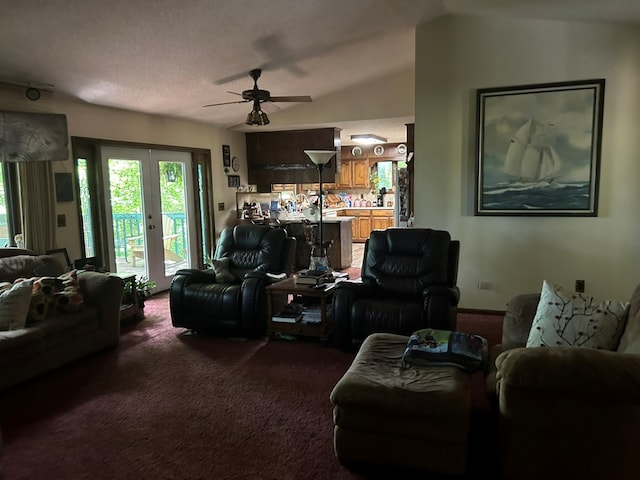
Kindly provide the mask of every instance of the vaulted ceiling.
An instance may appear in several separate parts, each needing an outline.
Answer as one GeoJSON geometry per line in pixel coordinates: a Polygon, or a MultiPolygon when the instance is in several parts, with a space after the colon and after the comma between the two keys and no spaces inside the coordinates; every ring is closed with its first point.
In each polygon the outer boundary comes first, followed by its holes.
{"type": "MultiPolygon", "coordinates": [[[[239,103],[203,108],[207,104],[242,101],[240,93],[254,86],[247,73],[254,68],[263,68],[258,84],[275,96],[308,95],[315,100],[411,68],[414,64],[414,33],[416,25],[449,13],[510,16],[587,21],[639,22],[640,4],[637,0],[305,0],[72,0],[22,1],[0,0],[0,83],[20,88],[31,85],[51,95],[69,96],[93,104],[190,119],[228,128],[236,126],[240,129],[252,104],[239,103]]],[[[348,132],[370,131],[388,137],[390,141],[401,141],[398,135],[404,135],[404,126],[380,120],[373,124],[344,124],[348,132]]],[[[272,115],[299,103],[264,104],[265,111],[272,115]]]]}

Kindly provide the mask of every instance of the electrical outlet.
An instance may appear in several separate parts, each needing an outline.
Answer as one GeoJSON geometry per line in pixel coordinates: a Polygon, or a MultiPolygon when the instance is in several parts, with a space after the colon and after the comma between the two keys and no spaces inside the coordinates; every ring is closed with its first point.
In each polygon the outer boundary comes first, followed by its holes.
{"type": "Polygon", "coordinates": [[[576,280],[575,283],[575,292],[582,293],[585,291],[585,280],[576,280]]]}
{"type": "Polygon", "coordinates": [[[225,207],[225,206],[224,202],[219,202],[218,205],[218,210],[220,211],[224,211],[225,207]]]}
{"type": "Polygon", "coordinates": [[[487,290],[491,289],[491,283],[487,281],[478,281],[478,289],[487,290]]]}

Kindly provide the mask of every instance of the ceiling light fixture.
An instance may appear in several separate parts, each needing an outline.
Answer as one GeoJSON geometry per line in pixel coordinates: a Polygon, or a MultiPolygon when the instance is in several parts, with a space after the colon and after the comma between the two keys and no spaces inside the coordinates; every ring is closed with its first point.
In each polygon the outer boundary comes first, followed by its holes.
{"type": "Polygon", "coordinates": [[[37,101],[41,96],[40,90],[36,88],[32,87],[28,87],[26,90],[25,94],[28,99],[32,101],[37,101]]]}
{"type": "Polygon", "coordinates": [[[357,134],[355,135],[351,135],[351,140],[355,142],[363,145],[382,144],[387,142],[387,139],[373,134],[357,134]]]}
{"type": "Polygon", "coordinates": [[[270,123],[270,121],[266,113],[261,110],[259,100],[255,100],[254,103],[253,110],[247,115],[246,124],[249,125],[266,125],[270,123]]]}

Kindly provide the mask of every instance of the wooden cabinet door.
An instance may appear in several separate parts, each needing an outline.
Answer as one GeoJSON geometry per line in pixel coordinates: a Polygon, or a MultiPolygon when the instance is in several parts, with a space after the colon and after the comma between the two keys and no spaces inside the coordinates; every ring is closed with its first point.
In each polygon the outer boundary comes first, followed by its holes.
{"type": "Polygon", "coordinates": [[[371,217],[368,216],[364,217],[360,217],[358,220],[358,238],[363,241],[369,238],[371,230],[371,217]]]}
{"type": "Polygon", "coordinates": [[[387,217],[372,217],[372,224],[373,230],[386,230],[386,229],[389,225],[389,218],[387,217]]]}
{"type": "Polygon", "coordinates": [[[388,218],[387,227],[387,228],[394,227],[395,225],[395,220],[393,216],[388,218]]]}
{"type": "Polygon", "coordinates": [[[368,160],[355,160],[351,162],[352,166],[352,187],[368,188],[370,187],[369,172],[369,164],[368,160]]]}
{"type": "Polygon", "coordinates": [[[343,159],[341,166],[341,170],[339,174],[336,174],[336,188],[350,188],[352,185],[352,161],[344,161],[343,159]]]}
{"type": "Polygon", "coordinates": [[[360,240],[359,235],[359,219],[358,217],[354,217],[352,221],[352,241],[356,241],[360,240]]]}

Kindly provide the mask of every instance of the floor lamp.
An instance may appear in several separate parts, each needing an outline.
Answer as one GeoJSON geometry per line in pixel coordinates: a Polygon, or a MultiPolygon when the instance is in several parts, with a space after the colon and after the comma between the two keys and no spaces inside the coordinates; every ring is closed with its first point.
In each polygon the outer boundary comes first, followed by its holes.
{"type": "Polygon", "coordinates": [[[319,176],[319,230],[318,243],[312,246],[310,266],[310,270],[329,271],[328,251],[331,241],[324,243],[323,232],[323,220],[322,207],[323,201],[322,197],[323,189],[322,174],[324,166],[329,162],[336,152],[325,150],[304,150],[305,153],[317,167],[319,176]],[[314,247],[320,248],[318,252],[314,247]]]}

